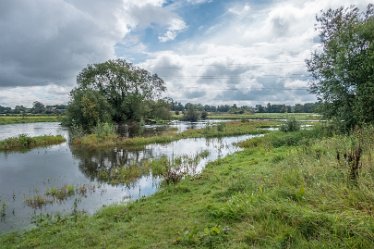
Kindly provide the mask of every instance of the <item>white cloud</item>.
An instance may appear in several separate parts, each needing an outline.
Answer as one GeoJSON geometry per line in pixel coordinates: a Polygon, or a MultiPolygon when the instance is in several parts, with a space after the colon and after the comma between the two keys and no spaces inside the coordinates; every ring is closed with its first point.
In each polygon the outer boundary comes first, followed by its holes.
{"type": "Polygon", "coordinates": [[[237,4],[233,6],[228,9],[228,12],[238,16],[242,16],[246,15],[250,12],[251,8],[249,4],[244,4],[244,7],[243,4],[237,4]]]}
{"type": "Polygon", "coordinates": [[[162,35],[158,37],[161,42],[165,42],[170,41],[175,39],[178,33],[183,31],[183,30],[187,28],[185,22],[179,19],[173,19],[169,25],[170,25],[167,31],[162,35]]]}
{"type": "Polygon", "coordinates": [[[15,87],[10,87],[2,88],[0,92],[0,105],[13,107],[17,105],[23,105],[27,107],[31,107],[34,101],[39,101],[43,103],[48,105],[59,104],[66,104],[69,99],[69,92],[71,91],[71,87],[58,86],[54,84],[50,84],[46,86],[15,87]]]}

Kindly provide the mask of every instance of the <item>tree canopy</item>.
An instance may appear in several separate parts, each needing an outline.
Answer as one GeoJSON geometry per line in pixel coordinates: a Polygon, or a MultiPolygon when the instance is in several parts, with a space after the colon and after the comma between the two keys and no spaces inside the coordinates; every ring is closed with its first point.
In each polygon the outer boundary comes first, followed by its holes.
{"type": "Polygon", "coordinates": [[[83,128],[88,129],[98,123],[109,121],[119,123],[131,121],[139,121],[143,119],[147,112],[147,104],[158,99],[163,91],[165,91],[164,81],[156,74],[152,74],[145,70],[135,66],[121,59],[109,60],[103,63],[89,65],[81,71],[77,77],[78,87],[71,92],[71,99],[67,114],[69,124],[75,123],[83,126],[83,128]]]}
{"type": "Polygon", "coordinates": [[[310,85],[312,93],[316,93],[322,105],[323,114],[328,118],[336,120],[344,130],[350,130],[356,126],[368,123],[374,123],[374,15],[374,6],[370,3],[365,11],[361,11],[357,8],[353,6],[346,8],[330,9],[321,13],[317,18],[317,23],[316,27],[320,34],[320,38],[322,43],[322,48],[313,53],[311,59],[306,61],[308,69],[312,74],[313,80],[310,85]]]}

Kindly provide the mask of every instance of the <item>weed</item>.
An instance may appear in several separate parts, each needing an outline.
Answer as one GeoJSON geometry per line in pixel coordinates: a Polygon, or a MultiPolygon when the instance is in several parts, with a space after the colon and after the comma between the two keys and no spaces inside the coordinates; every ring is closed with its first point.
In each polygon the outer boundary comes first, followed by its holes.
{"type": "Polygon", "coordinates": [[[293,117],[293,118],[287,120],[285,124],[281,125],[279,129],[281,130],[279,131],[288,132],[299,131],[301,126],[299,122],[293,117]]]}
{"type": "Polygon", "coordinates": [[[181,236],[177,238],[176,243],[186,246],[196,246],[201,247],[216,248],[216,246],[221,244],[227,240],[227,235],[229,232],[229,227],[222,228],[218,224],[213,226],[206,227],[201,231],[197,230],[199,229],[194,228],[190,230],[185,230],[181,236]]]}
{"type": "Polygon", "coordinates": [[[226,127],[226,124],[222,122],[218,124],[217,127],[217,131],[220,132],[224,132],[226,127]]]}
{"type": "Polygon", "coordinates": [[[113,125],[114,124],[106,123],[98,123],[94,129],[94,133],[96,136],[100,141],[109,137],[114,136],[115,136],[115,129],[113,125]]]}
{"type": "Polygon", "coordinates": [[[1,205],[1,200],[0,202],[0,219],[3,220],[5,219],[6,214],[6,210],[7,206],[5,200],[1,205]]]}
{"type": "Polygon", "coordinates": [[[25,199],[25,204],[34,209],[40,209],[46,205],[52,203],[52,201],[48,199],[47,198],[40,195],[38,195],[25,199]]]}
{"type": "Polygon", "coordinates": [[[46,193],[47,196],[50,196],[59,201],[62,201],[74,195],[75,193],[75,189],[73,185],[66,185],[60,188],[53,187],[47,190],[46,193]]]}

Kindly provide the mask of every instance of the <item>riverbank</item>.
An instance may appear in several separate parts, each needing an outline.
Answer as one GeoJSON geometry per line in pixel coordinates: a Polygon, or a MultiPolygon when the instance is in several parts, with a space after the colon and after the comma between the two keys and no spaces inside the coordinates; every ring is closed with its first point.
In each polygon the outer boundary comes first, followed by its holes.
{"type": "Polygon", "coordinates": [[[8,124],[27,123],[46,122],[61,122],[63,117],[64,116],[54,115],[1,115],[0,118],[0,125],[8,124]]]}
{"type": "Polygon", "coordinates": [[[23,233],[16,233],[0,236],[0,244],[5,248],[249,248],[372,248],[374,244],[374,219],[372,213],[374,209],[373,181],[372,176],[374,169],[371,161],[374,145],[370,139],[374,134],[373,129],[363,131],[362,141],[363,151],[361,171],[355,185],[349,180],[350,173],[343,159],[337,160],[337,150],[341,153],[349,151],[356,137],[334,136],[317,130],[286,133],[277,132],[242,144],[245,150],[209,164],[201,175],[193,177],[187,177],[178,184],[164,185],[160,192],[148,198],[143,198],[128,205],[112,205],[91,216],[77,214],[63,218],[59,217],[53,222],[49,219],[41,220],[39,228],[23,233]]]}
{"type": "Polygon", "coordinates": [[[211,119],[228,119],[232,120],[241,119],[247,119],[262,120],[260,119],[281,120],[289,119],[293,118],[297,120],[313,120],[317,121],[321,119],[321,115],[313,113],[253,113],[241,114],[221,113],[209,113],[208,118],[211,119]]]}
{"type": "Polygon", "coordinates": [[[20,151],[27,150],[38,147],[44,147],[52,145],[59,144],[66,141],[66,140],[63,136],[59,135],[54,136],[48,135],[30,137],[26,135],[22,134],[20,136],[8,138],[4,140],[0,140],[0,151],[20,151]]]}

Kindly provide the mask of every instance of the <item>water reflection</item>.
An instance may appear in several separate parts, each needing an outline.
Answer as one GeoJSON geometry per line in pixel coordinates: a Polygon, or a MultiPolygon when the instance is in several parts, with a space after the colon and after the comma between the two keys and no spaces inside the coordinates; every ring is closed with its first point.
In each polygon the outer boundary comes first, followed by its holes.
{"type": "MultiPolygon", "coordinates": [[[[67,142],[46,148],[39,148],[23,153],[0,153],[0,215],[2,219],[0,223],[0,233],[30,226],[32,217],[41,214],[63,214],[78,210],[93,213],[103,206],[113,203],[120,203],[150,195],[156,192],[163,178],[163,174],[155,174],[155,168],[148,167],[149,160],[156,160],[164,157],[170,161],[175,160],[179,157],[194,158],[197,154],[207,151],[206,156],[192,162],[194,167],[193,174],[199,173],[208,162],[239,150],[233,143],[250,138],[252,136],[241,136],[218,139],[185,139],[165,144],[152,144],[138,150],[133,150],[126,148],[117,148],[98,151],[79,150],[71,148],[67,142]],[[52,193],[51,189],[60,189],[70,185],[74,194],[70,195],[57,202],[51,200],[47,193],[52,193]],[[32,201],[35,196],[49,198],[45,205],[32,209],[27,204],[27,199],[32,201]],[[117,179],[118,173],[129,174],[129,177],[117,179]]],[[[55,123],[36,124],[38,128],[45,126],[45,134],[60,134],[68,138],[68,131],[55,123]]],[[[22,129],[19,125],[15,125],[13,130],[8,127],[7,129],[13,136],[22,129]]],[[[34,135],[43,135],[43,131],[37,130],[41,132],[34,135]]]]}

